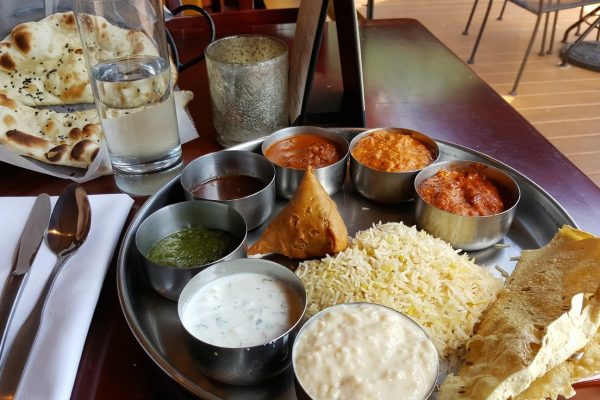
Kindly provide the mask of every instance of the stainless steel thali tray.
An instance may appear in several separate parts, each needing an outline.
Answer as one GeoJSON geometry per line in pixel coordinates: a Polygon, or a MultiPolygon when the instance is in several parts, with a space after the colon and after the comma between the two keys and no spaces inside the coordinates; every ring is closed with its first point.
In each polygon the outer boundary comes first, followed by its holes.
{"type": "MultiPolygon", "coordinates": [[[[176,302],[170,301],[153,291],[145,275],[140,257],[135,246],[135,233],[143,220],[163,206],[185,200],[178,176],[162,188],[145,203],[133,220],[127,231],[120,249],[118,260],[117,281],[120,303],[127,321],[136,338],[147,353],[165,373],[195,395],[207,399],[295,399],[292,368],[272,380],[260,385],[240,387],[224,385],[210,380],[197,371],[198,362],[188,348],[184,330],[178,319],[176,302]]],[[[494,266],[498,265],[510,273],[516,264],[510,258],[520,254],[521,249],[538,248],[545,245],[563,224],[576,226],[575,222],[555,200],[536,184],[513,169],[483,154],[458,145],[438,140],[441,155],[440,160],[463,159],[486,162],[506,171],[516,180],[521,189],[521,199],[511,229],[503,240],[504,245],[469,253],[480,265],[484,265],[497,275],[494,266]]],[[[395,206],[384,206],[365,199],[353,189],[351,182],[347,179],[343,189],[333,196],[351,236],[377,222],[402,221],[409,226],[414,224],[412,203],[395,206]]],[[[260,152],[261,139],[235,146],[235,149],[260,152]]],[[[337,129],[339,133],[349,139],[364,130],[360,129],[337,129]]],[[[249,244],[257,239],[263,227],[249,233],[248,238],[249,244]]],[[[275,256],[274,260],[290,266],[296,266],[297,262],[275,256]]],[[[284,205],[283,199],[277,201],[276,213],[284,205]]]]}

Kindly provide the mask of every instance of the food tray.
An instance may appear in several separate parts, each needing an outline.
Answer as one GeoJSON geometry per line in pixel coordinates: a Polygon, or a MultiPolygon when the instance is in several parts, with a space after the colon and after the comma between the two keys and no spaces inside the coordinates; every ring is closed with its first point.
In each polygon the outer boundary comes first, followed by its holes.
{"type": "MultiPolygon", "coordinates": [[[[135,234],[141,222],[153,212],[166,205],[186,200],[178,177],[168,183],[149,199],[139,211],[128,228],[119,252],[117,276],[118,292],[122,309],[128,323],[136,338],[147,353],[165,373],[195,395],[207,399],[242,399],[247,400],[270,399],[295,399],[292,368],[268,382],[258,385],[241,387],[231,386],[209,380],[198,371],[196,359],[187,347],[184,330],[178,319],[176,302],[165,299],[152,289],[143,270],[142,260],[135,246],[135,234]]],[[[549,195],[532,181],[506,165],[474,150],[443,141],[437,140],[440,150],[440,161],[456,159],[463,159],[486,162],[508,172],[517,182],[521,190],[521,200],[510,230],[503,240],[504,245],[469,253],[480,265],[484,265],[499,277],[496,265],[511,273],[516,263],[510,259],[520,254],[521,249],[539,248],[547,243],[563,224],[576,225],[566,211],[549,195]]],[[[377,222],[403,221],[407,225],[414,225],[413,203],[389,206],[377,204],[364,198],[354,190],[348,176],[343,189],[333,197],[352,237],[359,230],[367,229],[377,222]]],[[[260,152],[261,138],[230,149],[260,152]]],[[[345,136],[349,140],[364,129],[337,129],[338,133],[345,136]]],[[[298,263],[281,256],[271,256],[272,260],[295,267],[298,263]]],[[[248,242],[253,243],[267,224],[249,233],[248,242]]],[[[286,202],[278,198],[275,213],[281,209],[286,202]]]]}

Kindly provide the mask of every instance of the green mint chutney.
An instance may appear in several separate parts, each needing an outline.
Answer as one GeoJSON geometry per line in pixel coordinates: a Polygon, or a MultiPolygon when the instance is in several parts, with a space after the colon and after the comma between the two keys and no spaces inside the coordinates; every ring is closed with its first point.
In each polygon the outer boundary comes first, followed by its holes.
{"type": "Polygon", "coordinates": [[[152,261],[157,264],[182,268],[188,268],[205,264],[215,261],[223,257],[233,250],[237,243],[236,239],[227,232],[217,229],[195,228],[191,228],[176,232],[160,240],[151,248],[147,257],[152,261]]]}

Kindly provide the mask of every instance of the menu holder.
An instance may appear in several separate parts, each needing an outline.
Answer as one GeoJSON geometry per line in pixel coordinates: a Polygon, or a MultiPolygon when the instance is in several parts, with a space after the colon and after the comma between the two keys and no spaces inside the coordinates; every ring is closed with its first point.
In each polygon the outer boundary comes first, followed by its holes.
{"type": "Polygon", "coordinates": [[[304,125],[309,124],[320,125],[366,127],[365,114],[363,79],[357,15],[354,1],[340,0],[333,0],[343,89],[339,110],[331,112],[309,112],[309,102],[317,61],[330,0],[302,1],[299,9],[294,40],[290,63],[289,97],[288,105],[290,120],[295,125],[304,125]]]}

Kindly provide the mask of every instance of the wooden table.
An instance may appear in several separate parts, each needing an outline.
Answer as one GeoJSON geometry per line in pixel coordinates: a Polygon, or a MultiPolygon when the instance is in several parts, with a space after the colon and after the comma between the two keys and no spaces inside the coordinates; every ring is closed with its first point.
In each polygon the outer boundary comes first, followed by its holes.
{"type": "MultiPolygon", "coordinates": [[[[361,28],[367,122],[369,127],[400,126],[425,132],[435,138],[446,140],[479,150],[512,166],[544,188],[564,206],[583,229],[600,235],[600,190],[509,105],[416,20],[399,19],[369,21],[361,28]]],[[[114,259],[106,278],[89,332],[72,395],[74,399],[186,399],[192,397],[156,366],[136,341],[128,327],[120,309],[115,280],[116,259],[114,259]]],[[[186,162],[202,154],[220,149],[214,138],[211,117],[205,66],[203,62],[180,74],[179,87],[194,90],[195,98],[189,107],[201,137],[183,146],[186,162]]],[[[330,25],[325,34],[309,109],[313,111],[329,110],[339,106],[341,85],[335,28],[330,25]]],[[[33,195],[43,192],[57,195],[67,182],[0,163],[0,176],[4,195],[33,195]]],[[[291,45],[295,24],[263,24],[268,18],[243,15],[238,18],[238,26],[217,20],[218,36],[244,32],[264,33],[281,37],[291,45]]],[[[183,18],[171,23],[171,29],[183,55],[187,57],[204,46],[206,35],[203,23],[194,18],[183,18]]],[[[104,177],[82,185],[91,194],[116,192],[112,177],[104,177]]],[[[577,400],[600,398],[600,386],[578,388],[577,400]]],[[[145,199],[137,199],[132,214],[138,209],[145,199]]]]}

